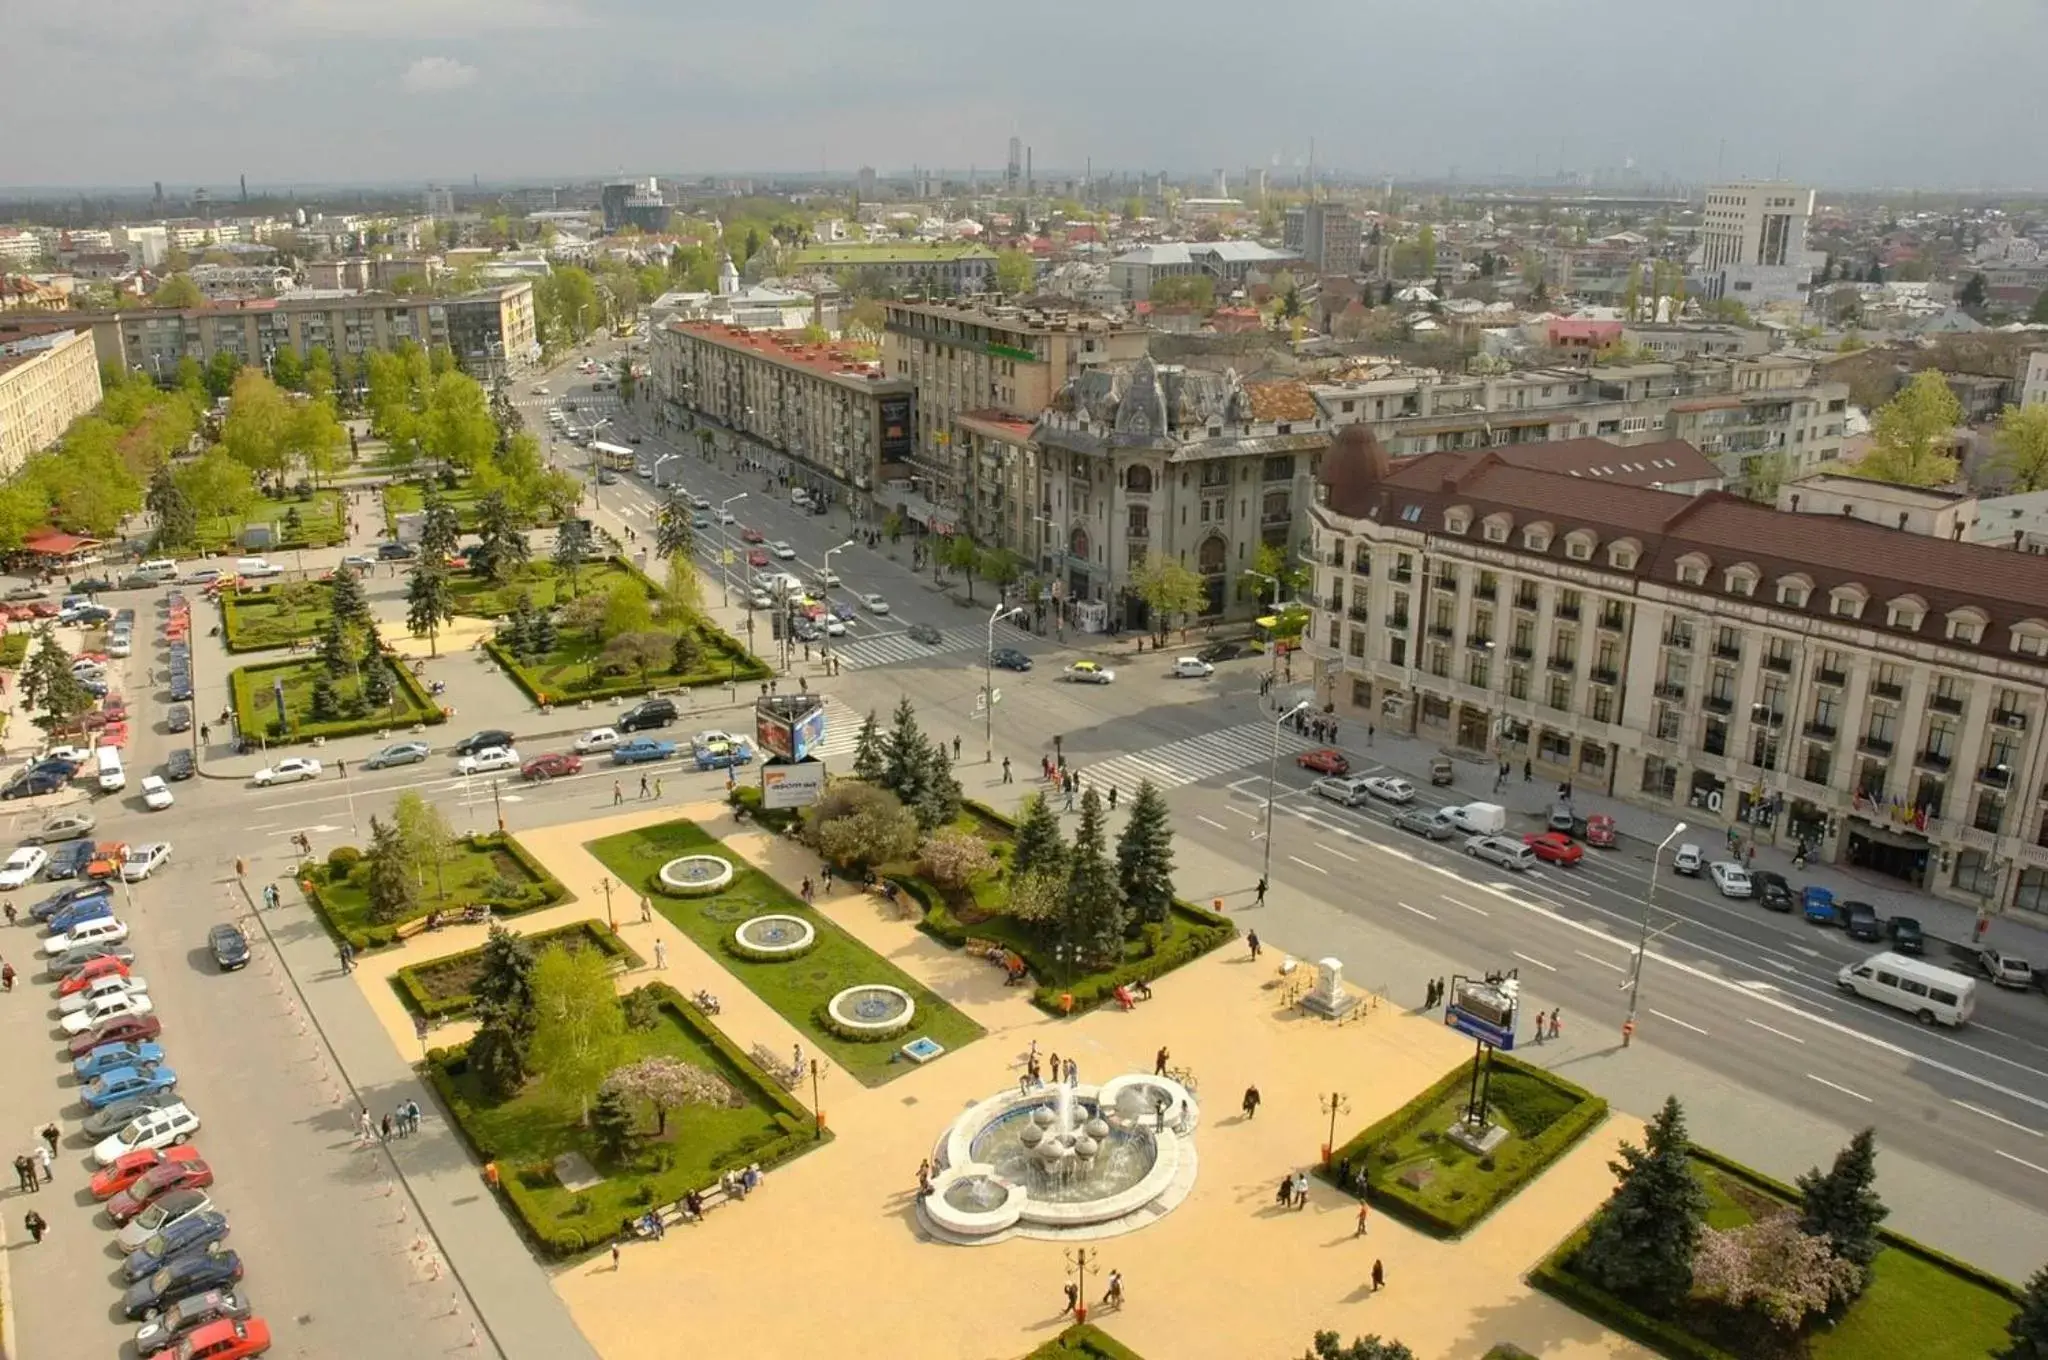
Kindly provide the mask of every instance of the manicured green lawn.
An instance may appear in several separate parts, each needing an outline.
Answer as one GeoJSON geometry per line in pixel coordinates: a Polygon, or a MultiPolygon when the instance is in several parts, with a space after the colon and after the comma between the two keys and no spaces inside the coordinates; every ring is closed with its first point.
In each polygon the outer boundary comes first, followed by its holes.
{"type": "MultiPolygon", "coordinates": [[[[402,482],[385,486],[382,498],[387,533],[395,537],[397,533],[397,519],[401,515],[419,512],[424,508],[425,494],[418,482],[402,482]]],[[[481,495],[467,485],[440,492],[441,497],[456,513],[460,529],[464,532],[475,532],[478,527],[478,506],[482,499],[481,495]]]]}
{"type": "Polygon", "coordinates": [[[334,490],[321,490],[304,499],[260,497],[239,515],[202,520],[197,529],[200,542],[211,551],[237,547],[243,528],[251,524],[273,524],[278,540],[272,548],[317,547],[341,542],[344,522],[341,493],[334,490]],[[288,535],[283,525],[287,515],[296,508],[300,521],[297,536],[288,535]]]}
{"type": "Polygon", "coordinates": [[[547,874],[514,839],[493,834],[456,840],[449,861],[428,875],[415,911],[392,922],[378,922],[370,909],[361,864],[342,874],[328,861],[317,862],[306,872],[315,888],[314,903],[333,931],[362,947],[390,942],[389,936],[396,924],[426,916],[436,909],[458,911],[473,904],[488,903],[501,913],[515,913],[572,900],[564,885],[547,874]]]}
{"type": "MultiPolygon", "coordinates": [[[[467,1014],[475,1002],[471,991],[483,970],[484,946],[477,947],[398,969],[391,981],[402,1002],[416,1014],[443,1020],[467,1014]]],[[[590,919],[524,937],[536,955],[557,944],[572,951],[595,946],[625,969],[641,966],[641,957],[621,940],[602,920],[590,919]]]]}
{"type": "Polygon", "coordinates": [[[284,604],[294,598],[294,588],[273,586],[229,592],[222,597],[225,642],[231,651],[249,651],[289,646],[292,642],[316,639],[327,629],[330,612],[329,588],[314,581],[303,593],[303,601],[294,609],[287,609],[284,604]]]}
{"type": "Polygon", "coordinates": [[[807,1035],[808,1046],[820,1049],[863,1084],[876,1086],[908,1071],[914,1064],[894,1057],[900,1044],[924,1035],[954,1051],[982,1035],[980,1027],[765,874],[753,868],[692,822],[675,821],[591,842],[588,848],[616,874],[629,892],[646,892],[664,916],[713,956],[736,978],[807,1035]],[[863,982],[897,986],[911,995],[918,1011],[911,1028],[895,1039],[864,1042],[842,1039],[824,1024],[825,1005],[840,991],[863,982]],[[817,930],[817,944],[809,953],[784,961],[755,961],[738,956],[728,947],[735,927],[751,917],[771,913],[797,915],[817,930]],[[663,889],[656,872],[671,858],[698,851],[723,855],[737,870],[732,884],[718,893],[701,897],[672,896],[663,889]]]}
{"type": "Polygon", "coordinates": [[[612,560],[588,561],[578,568],[575,590],[549,560],[530,561],[501,586],[465,571],[450,574],[449,581],[457,613],[494,619],[513,613],[521,594],[527,595],[535,609],[546,610],[567,602],[576,595],[604,595],[629,580],[638,580],[652,598],[656,594],[652,582],[612,560]]]}
{"type": "Polygon", "coordinates": [[[331,677],[318,657],[308,656],[300,660],[262,663],[237,669],[230,675],[234,709],[241,732],[261,735],[278,744],[311,740],[315,736],[333,737],[405,728],[417,723],[439,723],[445,720],[440,708],[433,704],[414,678],[389,657],[382,658],[391,678],[391,702],[382,708],[356,716],[353,707],[361,683],[353,670],[331,677]],[[317,681],[324,677],[332,681],[345,716],[316,722],[311,715],[311,695],[317,681]],[[284,685],[285,721],[280,726],[273,685],[281,679],[284,685]]]}
{"type": "Polygon", "coordinates": [[[623,1166],[609,1162],[582,1121],[579,1102],[555,1096],[536,1080],[507,1101],[492,1101],[461,1061],[436,1066],[437,1083],[452,1114],[482,1156],[499,1164],[507,1193],[537,1238],[557,1254],[571,1254],[611,1239],[622,1221],[657,1205],[666,1207],[690,1190],[708,1188],[727,1169],[748,1164],[774,1143],[797,1148],[790,1140],[800,1122],[778,1111],[761,1089],[759,1074],[747,1070],[669,1007],[663,1007],[652,1029],[628,1030],[621,1065],[652,1056],[674,1057],[724,1076],[743,1099],[736,1107],[691,1106],[669,1112],[666,1136],[655,1137],[652,1114],[639,1109],[641,1137],[623,1166]],[[569,1151],[581,1152],[605,1179],[595,1187],[578,1192],[561,1187],[552,1174],[553,1159],[569,1151]]]}
{"type": "Polygon", "coordinates": [[[585,634],[559,635],[557,647],[539,656],[516,657],[495,642],[487,644],[491,653],[535,702],[559,703],[581,698],[618,698],[659,690],[754,682],[770,674],[769,667],[745,651],[737,641],[700,616],[693,616],[690,624],[698,639],[703,660],[696,670],[681,673],[664,665],[641,672],[605,673],[597,663],[603,648],[585,634]]]}

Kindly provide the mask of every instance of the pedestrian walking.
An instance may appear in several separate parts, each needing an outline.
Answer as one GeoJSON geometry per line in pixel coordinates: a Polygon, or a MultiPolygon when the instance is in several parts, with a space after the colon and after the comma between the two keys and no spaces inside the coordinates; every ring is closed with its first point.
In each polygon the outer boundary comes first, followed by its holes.
{"type": "Polygon", "coordinates": [[[1543,1042],[1546,1030],[1545,1012],[1540,1011],[1536,1014],[1534,1026],[1534,1040],[1539,1043],[1543,1042]]]}
{"type": "Polygon", "coordinates": [[[1261,943],[1255,929],[1247,932],[1247,942],[1251,960],[1256,962],[1260,956],[1261,950],[1261,943]]]}
{"type": "Polygon", "coordinates": [[[797,1043],[793,1047],[792,1073],[800,1079],[806,1068],[804,1053],[801,1044],[797,1043]]]}
{"type": "Polygon", "coordinates": [[[344,974],[351,973],[353,969],[355,952],[353,945],[345,939],[340,945],[338,951],[341,969],[344,974]]]}
{"type": "Polygon", "coordinates": [[[11,994],[16,978],[16,971],[10,962],[0,960],[0,990],[11,994]]]}
{"type": "Polygon", "coordinates": [[[1294,1198],[1294,1208],[1298,1210],[1306,1207],[1308,1196],[1308,1178],[1305,1171],[1297,1171],[1294,1176],[1293,1186],[1294,1198]]]}
{"type": "Polygon", "coordinates": [[[1071,1280],[1063,1285],[1065,1300],[1063,1315],[1075,1313],[1078,1304],[1079,1296],[1078,1287],[1071,1280]]]}
{"type": "Polygon", "coordinates": [[[1115,810],[1117,806],[1119,794],[1118,787],[1112,783],[1108,795],[1108,806],[1111,811],[1115,810]]]}
{"type": "Polygon", "coordinates": [[[1254,1118],[1262,1097],[1255,1084],[1247,1087],[1242,1100],[1242,1109],[1244,1117],[1248,1120],[1254,1118]]]}
{"type": "Polygon", "coordinates": [[[382,1139],[387,1142],[393,1139],[395,1132],[395,1121],[392,1115],[388,1113],[381,1118],[380,1129],[382,1139]]]}
{"type": "Polygon", "coordinates": [[[29,1210],[24,1217],[24,1225],[34,1243],[39,1244],[43,1241],[48,1229],[48,1223],[37,1211],[29,1210]]]}
{"type": "Polygon", "coordinates": [[[1358,1207],[1354,1237],[1366,1235],[1369,1233],[1369,1207],[1366,1201],[1361,1198],[1358,1207]]]}
{"type": "Polygon", "coordinates": [[[1448,989],[1447,979],[1438,978],[1436,984],[1436,1003],[1440,1006],[1444,1003],[1448,989]]]}
{"type": "Polygon", "coordinates": [[[53,1121],[44,1126],[40,1133],[53,1155],[57,1150],[60,1137],[59,1126],[53,1121]]]}
{"type": "Polygon", "coordinates": [[[1262,875],[1257,882],[1255,890],[1255,904],[1261,907],[1265,905],[1268,883],[1266,877],[1262,875]]]}
{"type": "Polygon", "coordinates": [[[1113,1268],[1110,1273],[1109,1279],[1103,1297],[1104,1307],[1120,1309],[1124,1300],[1121,1272],[1113,1268]]]}
{"type": "Polygon", "coordinates": [[[1006,755],[1002,761],[1002,783],[1007,785],[1013,782],[1011,759],[1006,755]]]}
{"type": "Polygon", "coordinates": [[[1533,766],[1530,760],[1525,758],[1523,769],[1523,776],[1525,784],[1533,781],[1533,766]]]}
{"type": "Polygon", "coordinates": [[[619,1242],[615,1239],[610,1248],[612,1268],[615,1272],[619,1270],[620,1264],[621,1251],[619,1242]]]}
{"type": "Polygon", "coordinates": [[[814,890],[813,881],[808,875],[801,880],[801,896],[807,904],[812,903],[814,899],[814,890]]]}
{"type": "Polygon", "coordinates": [[[1550,1039],[1555,1040],[1561,1036],[1561,1009],[1552,1011],[1548,1024],[1548,1032],[1550,1039]]]}
{"type": "Polygon", "coordinates": [[[612,792],[613,796],[612,802],[615,807],[623,803],[623,792],[621,782],[615,779],[612,792]]]}
{"type": "Polygon", "coordinates": [[[360,1145],[367,1146],[375,1140],[375,1131],[371,1117],[365,1107],[359,1107],[357,1122],[358,1141],[360,1145]]]}
{"type": "Polygon", "coordinates": [[[1384,1270],[1382,1260],[1375,1258],[1371,1270],[1371,1276],[1373,1292],[1377,1293],[1383,1288],[1385,1280],[1384,1270]]]}
{"type": "Polygon", "coordinates": [[[649,796],[649,777],[645,774],[641,774],[639,781],[638,798],[645,801],[649,796]]]}
{"type": "Polygon", "coordinates": [[[26,1154],[19,1154],[14,1160],[14,1168],[17,1174],[18,1188],[25,1193],[31,1193],[40,1189],[33,1162],[26,1154]]]}
{"type": "Polygon", "coordinates": [[[662,798],[662,780],[657,777],[654,781],[653,797],[657,802],[662,798]]]}
{"type": "Polygon", "coordinates": [[[639,901],[641,923],[650,923],[652,919],[652,911],[650,899],[643,894],[639,901]]]}
{"type": "Polygon", "coordinates": [[[1424,1008],[1426,1012],[1434,1009],[1436,998],[1435,981],[1432,977],[1426,983],[1424,1008]]]}
{"type": "Polygon", "coordinates": [[[658,938],[654,944],[654,954],[657,971],[665,970],[667,961],[667,948],[664,940],[658,938]]]}
{"type": "Polygon", "coordinates": [[[1074,811],[1074,793],[1072,782],[1068,781],[1066,785],[1064,797],[1065,801],[1064,811],[1070,812],[1074,811]]]}
{"type": "Polygon", "coordinates": [[[1374,739],[1376,730],[1373,724],[1369,723],[1367,730],[1367,744],[1370,748],[1374,743],[1374,739]]]}
{"type": "Polygon", "coordinates": [[[952,739],[952,752],[955,763],[959,761],[961,755],[962,743],[960,736],[956,734],[952,739]]]}
{"type": "Polygon", "coordinates": [[[1170,1056],[1169,1049],[1163,1045],[1157,1051],[1155,1058],[1155,1076],[1166,1076],[1170,1056]]]}
{"type": "Polygon", "coordinates": [[[54,1154],[52,1149],[47,1146],[35,1148],[33,1156],[40,1167],[44,1183],[54,1183],[54,1154]]]}
{"type": "Polygon", "coordinates": [[[1065,1081],[1070,1087],[1078,1085],[1078,1065],[1076,1060],[1070,1057],[1065,1062],[1065,1081]]]}

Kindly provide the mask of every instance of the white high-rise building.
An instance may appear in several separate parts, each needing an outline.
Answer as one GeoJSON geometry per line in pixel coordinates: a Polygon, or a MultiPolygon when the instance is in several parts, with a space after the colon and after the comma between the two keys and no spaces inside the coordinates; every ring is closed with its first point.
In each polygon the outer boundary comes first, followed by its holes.
{"type": "Polygon", "coordinates": [[[430,185],[424,192],[424,212],[426,216],[436,219],[452,218],[455,214],[452,189],[438,185],[430,185]]]}
{"type": "Polygon", "coordinates": [[[1814,208],[1815,191],[1786,182],[1762,181],[1718,185],[1708,188],[1701,230],[1698,266],[1711,298],[1730,297],[1747,305],[1802,301],[1814,267],[1806,249],[1806,229],[1814,208]]]}

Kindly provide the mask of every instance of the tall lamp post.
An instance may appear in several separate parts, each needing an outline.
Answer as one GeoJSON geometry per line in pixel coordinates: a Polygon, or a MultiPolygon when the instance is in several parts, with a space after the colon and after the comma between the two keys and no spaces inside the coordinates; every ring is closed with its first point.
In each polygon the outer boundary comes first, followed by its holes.
{"type": "Polygon", "coordinates": [[[998,620],[1023,612],[1006,604],[999,604],[992,611],[987,624],[987,643],[984,656],[984,687],[982,695],[985,723],[985,763],[993,763],[992,727],[993,710],[995,699],[992,676],[993,664],[993,630],[998,620]]]}
{"type": "Polygon", "coordinates": [[[833,548],[825,551],[822,561],[822,576],[820,584],[824,592],[824,598],[829,612],[832,575],[829,561],[833,555],[856,545],[850,539],[833,548]]]}
{"type": "Polygon", "coordinates": [[[1273,736],[1264,819],[1264,850],[1261,878],[1262,884],[1270,882],[1273,819],[1281,727],[1290,719],[1310,706],[1309,701],[1302,701],[1275,717],[1273,724],[1273,736]]]}
{"type": "Polygon", "coordinates": [[[730,525],[732,521],[726,508],[738,500],[747,498],[748,493],[743,491],[723,500],[720,505],[721,564],[721,592],[722,606],[729,607],[731,551],[730,546],[730,525]]]}
{"type": "Polygon", "coordinates": [[[1658,874],[1658,867],[1664,852],[1676,838],[1687,830],[1687,824],[1681,821],[1677,823],[1656,848],[1650,862],[1638,939],[1628,987],[1630,993],[1627,1014],[1623,1028],[1624,1047],[1631,1040],[1639,1007],[1640,983],[1650,928],[1650,917],[1658,874]]]}

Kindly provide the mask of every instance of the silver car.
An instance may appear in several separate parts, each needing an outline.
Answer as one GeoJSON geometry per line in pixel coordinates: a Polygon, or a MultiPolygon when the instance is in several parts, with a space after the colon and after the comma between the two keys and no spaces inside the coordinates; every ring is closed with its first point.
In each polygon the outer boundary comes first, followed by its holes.
{"type": "Polygon", "coordinates": [[[1509,870],[1519,872],[1535,867],[1534,852],[1520,840],[1501,835],[1473,836],[1466,841],[1464,848],[1467,854],[1509,870]]]}
{"type": "Polygon", "coordinates": [[[427,743],[416,741],[407,741],[392,745],[374,753],[363,762],[363,768],[371,770],[422,762],[430,756],[432,750],[427,743]]]}

